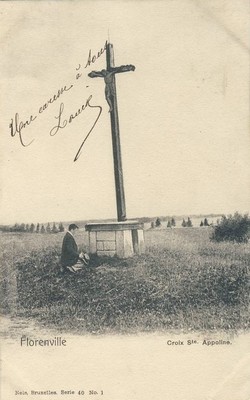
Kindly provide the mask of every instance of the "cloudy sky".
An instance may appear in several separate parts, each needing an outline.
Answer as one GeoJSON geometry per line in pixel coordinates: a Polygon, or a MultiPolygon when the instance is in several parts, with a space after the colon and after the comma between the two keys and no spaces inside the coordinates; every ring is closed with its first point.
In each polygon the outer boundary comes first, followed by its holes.
{"type": "Polygon", "coordinates": [[[101,52],[107,39],[114,45],[116,65],[133,64],[136,71],[120,74],[116,77],[127,217],[187,214],[249,212],[250,186],[250,156],[249,116],[248,31],[249,6],[247,1],[236,2],[232,0],[168,0],[164,1],[129,1],[1,2],[0,25],[2,55],[0,60],[1,104],[1,210],[0,223],[62,221],[85,219],[116,218],[116,210],[110,120],[104,93],[104,83],[102,78],[90,79],[89,72],[106,68],[105,54],[101,52]],[[84,138],[97,121],[76,162],[74,158],[84,138]],[[101,54],[92,64],[86,66],[91,49],[91,57],[101,54]],[[67,126],[56,130],[61,109],[61,124],[67,126]],[[70,122],[70,114],[74,115],[81,108],[81,113],[70,122]],[[59,98],[49,102],[61,90],[59,98]]]}

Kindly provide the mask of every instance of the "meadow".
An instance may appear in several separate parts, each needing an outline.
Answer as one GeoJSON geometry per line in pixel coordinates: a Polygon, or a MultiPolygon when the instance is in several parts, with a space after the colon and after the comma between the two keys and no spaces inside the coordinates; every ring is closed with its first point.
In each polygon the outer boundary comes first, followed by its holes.
{"type": "MultiPolygon", "coordinates": [[[[216,243],[210,241],[212,227],[192,227],[194,228],[148,229],[144,231],[146,249],[145,254],[126,259],[91,257],[90,266],[76,275],[62,274],[59,264],[60,249],[64,233],[51,234],[1,233],[1,296],[2,312],[8,315],[15,309],[15,315],[34,320],[42,326],[55,328],[59,331],[66,331],[80,333],[131,333],[161,331],[232,331],[237,332],[249,329],[249,271],[250,249],[249,243],[230,243],[226,242],[216,243]]],[[[81,250],[88,250],[88,239],[87,234],[82,227],[78,232],[76,240],[81,250]]]]}

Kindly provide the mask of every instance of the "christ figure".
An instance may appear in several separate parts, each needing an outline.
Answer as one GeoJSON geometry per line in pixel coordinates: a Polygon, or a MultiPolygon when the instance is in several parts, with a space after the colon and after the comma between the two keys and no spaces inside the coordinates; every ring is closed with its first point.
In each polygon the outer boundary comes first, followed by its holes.
{"type": "Polygon", "coordinates": [[[115,73],[125,72],[133,70],[134,72],[135,68],[133,65],[121,65],[123,66],[111,68],[110,70],[106,70],[104,69],[100,71],[93,71],[87,75],[92,78],[96,77],[100,77],[104,78],[105,86],[105,97],[109,106],[109,111],[110,113],[113,109],[112,98],[115,94],[115,86],[114,77],[115,73]]]}

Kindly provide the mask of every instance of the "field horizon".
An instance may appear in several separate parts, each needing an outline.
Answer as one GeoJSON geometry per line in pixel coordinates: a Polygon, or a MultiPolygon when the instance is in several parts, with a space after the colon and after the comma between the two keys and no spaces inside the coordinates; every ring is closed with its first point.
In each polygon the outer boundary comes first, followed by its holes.
{"type": "MultiPolygon", "coordinates": [[[[175,218],[176,222],[180,222],[184,219],[190,218],[196,221],[196,220],[200,222],[202,219],[207,218],[214,222],[223,215],[230,215],[230,213],[223,213],[195,214],[191,214],[185,213],[187,214],[178,214],[180,215],[172,214],[137,217],[128,217],[127,220],[129,221],[136,220],[140,222],[147,223],[154,221],[158,218],[162,221],[167,223],[168,219],[175,218]]],[[[37,223],[46,225],[48,223],[52,225],[54,223],[58,224],[61,223],[66,226],[73,222],[78,224],[82,226],[88,223],[101,223],[116,222],[118,218],[107,218],[103,219],[99,218],[81,219],[75,218],[77,219],[65,220],[54,220],[42,221],[38,219],[35,221],[26,221],[16,220],[12,223],[0,223],[0,231],[2,227],[7,227],[15,225],[15,223],[19,224],[23,223],[26,224],[37,223]]]]}

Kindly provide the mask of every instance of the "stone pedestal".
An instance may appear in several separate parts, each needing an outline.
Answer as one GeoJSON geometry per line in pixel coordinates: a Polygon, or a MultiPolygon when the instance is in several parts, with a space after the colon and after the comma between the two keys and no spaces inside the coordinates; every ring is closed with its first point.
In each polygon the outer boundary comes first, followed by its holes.
{"type": "Polygon", "coordinates": [[[135,254],[142,254],[144,251],[144,239],[143,224],[136,221],[123,221],[125,222],[103,223],[92,223],[85,225],[85,229],[89,234],[89,250],[90,254],[96,254],[99,256],[116,256],[120,258],[125,258],[133,256],[135,254]]]}

